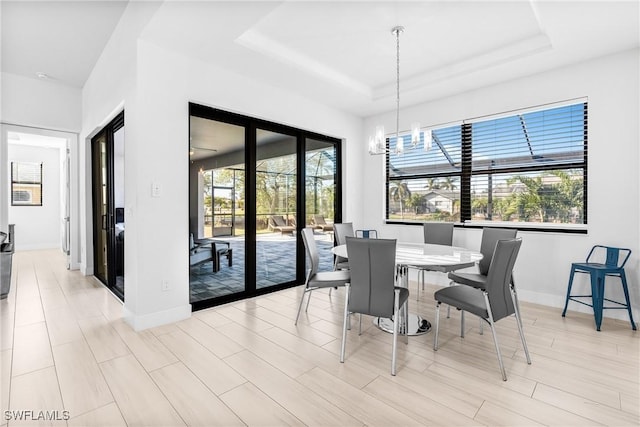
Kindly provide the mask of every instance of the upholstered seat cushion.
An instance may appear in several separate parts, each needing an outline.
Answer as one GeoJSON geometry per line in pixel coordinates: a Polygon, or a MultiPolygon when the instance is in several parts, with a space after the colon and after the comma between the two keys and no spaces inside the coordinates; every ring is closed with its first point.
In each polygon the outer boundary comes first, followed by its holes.
{"type": "Polygon", "coordinates": [[[456,286],[451,286],[439,290],[434,293],[434,298],[439,302],[451,305],[457,308],[479,316],[483,318],[488,318],[488,314],[482,290],[468,286],[458,285],[456,286]]]}
{"type": "Polygon", "coordinates": [[[350,280],[350,271],[346,270],[338,270],[336,271],[318,272],[310,279],[309,283],[309,287],[329,287],[344,286],[344,284],[350,280]]]}
{"type": "Polygon", "coordinates": [[[451,272],[448,274],[448,278],[454,282],[465,285],[480,289],[486,289],[486,284],[487,276],[477,273],[451,272]]]}

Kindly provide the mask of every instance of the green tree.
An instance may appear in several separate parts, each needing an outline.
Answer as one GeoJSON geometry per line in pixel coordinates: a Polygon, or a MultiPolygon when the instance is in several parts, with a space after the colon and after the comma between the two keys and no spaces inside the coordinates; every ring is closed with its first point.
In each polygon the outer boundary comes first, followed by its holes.
{"type": "Polygon", "coordinates": [[[415,209],[414,210],[414,218],[418,217],[417,216],[424,207],[425,203],[425,196],[420,194],[411,194],[411,196],[407,199],[406,203],[407,207],[415,209]]]}
{"type": "Polygon", "coordinates": [[[555,185],[557,191],[556,192],[554,203],[554,213],[556,218],[565,224],[574,220],[579,223],[583,222],[584,191],[583,178],[581,173],[561,171],[552,171],[551,174],[559,178],[560,182],[555,185]]]}
{"type": "Polygon", "coordinates": [[[471,204],[472,210],[472,215],[479,214],[483,215],[486,218],[488,210],[488,198],[486,197],[474,197],[471,204]]]}
{"type": "Polygon", "coordinates": [[[453,177],[446,177],[443,183],[439,184],[439,188],[452,191],[456,189],[455,181],[453,177]]]}
{"type": "Polygon", "coordinates": [[[440,184],[438,180],[438,178],[427,178],[425,188],[429,190],[439,189],[440,188],[440,184]]]}
{"type": "Polygon", "coordinates": [[[574,220],[582,222],[583,208],[583,183],[582,176],[576,172],[552,171],[536,177],[516,176],[506,181],[510,186],[520,181],[525,187],[524,191],[512,194],[506,201],[506,205],[504,210],[505,220],[514,217],[523,221],[530,221],[537,220],[543,222],[551,222],[555,221],[566,223],[574,220]],[[547,179],[555,176],[555,180],[547,179]]]}
{"type": "Polygon", "coordinates": [[[400,204],[400,208],[401,218],[404,219],[404,202],[410,198],[411,192],[406,183],[402,181],[392,181],[390,184],[389,194],[390,198],[400,204]]]}

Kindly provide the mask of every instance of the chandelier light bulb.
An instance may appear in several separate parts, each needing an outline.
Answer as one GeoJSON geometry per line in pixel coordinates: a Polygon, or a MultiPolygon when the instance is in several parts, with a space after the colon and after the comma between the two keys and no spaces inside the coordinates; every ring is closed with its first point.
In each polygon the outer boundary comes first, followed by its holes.
{"type": "Polygon", "coordinates": [[[420,141],[420,133],[421,135],[420,123],[416,122],[413,122],[411,126],[411,144],[412,148],[416,148],[420,141]]]}
{"type": "Polygon", "coordinates": [[[432,147],[432,130],[430,129],[424,131],[424,150],[425,152],[429,151],[432,147]]]}

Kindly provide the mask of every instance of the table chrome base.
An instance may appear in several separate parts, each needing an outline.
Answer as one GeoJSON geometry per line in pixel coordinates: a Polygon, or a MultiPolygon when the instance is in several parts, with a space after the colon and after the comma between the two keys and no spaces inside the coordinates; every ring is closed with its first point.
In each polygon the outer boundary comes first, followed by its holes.
{"type": "MultiPolygon", "coordinates": [[[[399,334],[402,335],[415,336],[425,334],[431,330],[431,323],[428,321],[415,314],[409,314],[408,323],[408,332],[403,330],[403,325],[399,325],[399,334]]],[[[394,324],[392,319],[388,318],[377,317],[373,319],[373,324],[385,332],[392,333],[394,324]]]]}

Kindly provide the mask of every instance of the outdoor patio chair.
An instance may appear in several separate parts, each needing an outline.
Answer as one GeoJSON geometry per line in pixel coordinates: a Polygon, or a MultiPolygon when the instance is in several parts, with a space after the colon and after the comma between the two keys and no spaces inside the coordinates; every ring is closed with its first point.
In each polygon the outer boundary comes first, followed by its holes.
{"type": "Polygon", "coordinates": [[[334,229],[334,224],[330,224],[326,222],[324,216],[322,215],[313,215],[313,224],[315,228],[320,230],[324,232],[329,231],[333,231],[334,229]]]}
{"type": "Polygon", "coordinates": [[[271,215],[269,218],[269,228],[273,231],[279,231],[283,236],[285,233],[292,234],[296,231],[296,227],[293,225],[288,225],[283,215],[271,215]]]}
{"type": "MultiPolygon", "coordinates": [[[[193,233],[190,233],[189,240],[189,265],[192,266],[198,265],[210,261],[214,262],[214,257],[213,248],[211,243],[201,242],[203,243],[197,243],[194,239],[193,233]]],[[[213,263],[213,269],[215,272],[215,263],[213,263]]]]}

